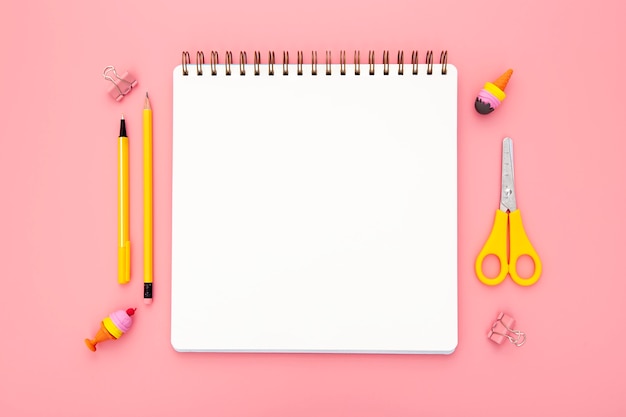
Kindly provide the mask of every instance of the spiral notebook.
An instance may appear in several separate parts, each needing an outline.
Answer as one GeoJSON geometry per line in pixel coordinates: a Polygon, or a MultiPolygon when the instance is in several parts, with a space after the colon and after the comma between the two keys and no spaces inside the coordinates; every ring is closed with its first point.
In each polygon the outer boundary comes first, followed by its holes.
{"type": "Polygon", "coordinates": [[[392,56],[384,50],[380,62],[372,51],[362,63],[359,51],[347,57],[343,51],[336,57],[298,54],[290,63],[288,54],[255,54],[249,63],[245,52],[238,55],[212,53],[206,63],[203,52],[197,52],[194,63],[187,52],[173,73],[173,169],[171,342],[176,351],[375,353],[452,353],[457,345],[457,73],[444,52],[435,64],[432,52],[392,56]]]}

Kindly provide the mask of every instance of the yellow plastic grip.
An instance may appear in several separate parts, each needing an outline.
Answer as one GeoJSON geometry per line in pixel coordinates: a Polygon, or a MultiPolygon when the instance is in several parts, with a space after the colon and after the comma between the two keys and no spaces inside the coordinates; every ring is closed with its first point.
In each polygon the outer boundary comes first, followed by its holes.
{"type": "Polygon", "coordinates": [[[507,252],[507,222],[508,214],[498,209],[496,212],[493,226],[490,234],[485,244],[477,257],[475,264],[475,271],[477,276],[480,281],[487,285],[497,285],[502,282],[507,275],[508,271],[507,252]],[[490,278],[485,275],[482,268],[484,259],[490,255],[494,255],[499,259],[500,265],[500,272],[495,278],[490,278]]]}
{"type": "Polygon", "coordinates": [[[540,277],[542,270],[542,265],[538,255],[527,236],[523,226],[520,211],[516,211],[509,213],[510,245],[510,258],[509,273],[511,277],[518,285],[527,286],[534,284],[540,277]],[[534,272],[531,277],[526,278],[520,277],[517,273],[516,268],[516,264],[519,258],[525,255],[529,256],[534,261],[534,272]]]}

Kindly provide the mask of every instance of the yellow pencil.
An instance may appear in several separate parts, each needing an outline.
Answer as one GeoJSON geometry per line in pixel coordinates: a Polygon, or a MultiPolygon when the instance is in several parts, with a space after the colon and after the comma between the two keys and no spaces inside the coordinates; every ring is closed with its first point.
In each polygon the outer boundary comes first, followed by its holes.
{"type": "Polygon", "coordinates": [[[144,286],[144,303],[151,304],[153,296],[152,292],[153,280],[153,214],[152,210],[153,198],[153,191],[152,176],[153,172],[152,165],[152,111],[147,91],[146,93],[143,114],[143,163],[144,185],[144,286]]]}
{"type": "Polygon", "coordinates": [[[130,281],[130,251],[129,228],[129,161],[128,154],[129,146],[124,117],[122,114],[120,129],[120,133],[118,141],[118,283],[125,284],[130,281]]]}

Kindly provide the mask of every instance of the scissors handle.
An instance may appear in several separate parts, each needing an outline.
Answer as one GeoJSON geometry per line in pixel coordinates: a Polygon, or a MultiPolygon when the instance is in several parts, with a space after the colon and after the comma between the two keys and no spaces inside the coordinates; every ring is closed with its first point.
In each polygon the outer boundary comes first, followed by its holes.
{"type": "Polygon", "coordinates": [[[475,264],[475,271],[477,276],[480,281],[487,285],[497,285],[502,282],[508,273],[507,250],[507,232],[508,214],[498,209],[496,212],[492,230],[485,244],[477,257],[475,264]],[[499,259],[500,265],[500,272],[496,277],[490,278],[485,275],[483,271],[483,260],[490,255],[494,255],[499,259]]]}
{"type": "Polygon", "coordinates": [[[509,213],[510,245],[510,258],[509,273],[511,277],[518,285],[525,286],[529,286],[535,283],[540,277],[542,270],[542,266],[540,258],[528,238],[522,223],[520,209],[509,213]],[[516,264],[519,258],[524,255],[528,256],[534,261],[534,271],[531,277],[525,278],[518,276],[516,269],[516,264]]]}

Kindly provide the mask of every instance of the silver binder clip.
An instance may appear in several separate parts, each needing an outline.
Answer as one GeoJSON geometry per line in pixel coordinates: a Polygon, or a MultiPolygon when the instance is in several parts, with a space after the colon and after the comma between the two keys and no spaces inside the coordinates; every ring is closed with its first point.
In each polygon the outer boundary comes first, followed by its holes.
{"type": "Polygon", "coordinates": [[[109,88],[108,93],[117,101],[121,101],[125,96],[131,92],[133,87],[137,85],[137,79],[127,72],[125,72],[120,76],[113,65],[105,67],[102,75],[106,80],[110,81],[112,85],[109,88]]]}

